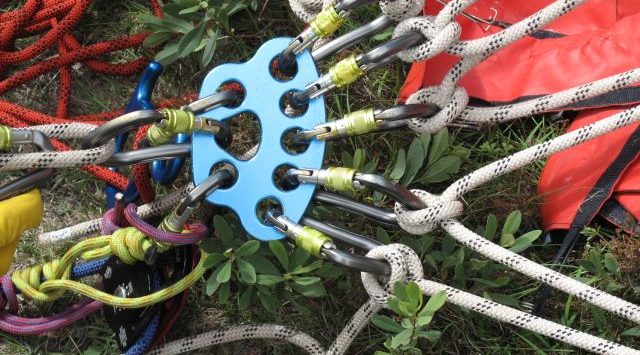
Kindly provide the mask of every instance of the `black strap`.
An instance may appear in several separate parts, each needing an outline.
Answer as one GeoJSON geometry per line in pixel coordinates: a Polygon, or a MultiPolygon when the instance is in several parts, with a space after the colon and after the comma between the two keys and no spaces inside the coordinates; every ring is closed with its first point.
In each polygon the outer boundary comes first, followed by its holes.
{"type": "Polygon", "coordinates": [[[617,226],[627,233],[634,235],[640,235],[640,225],[634,216],[614,198],[611,198],[603,205],[599,213],[599,215],[611,223],[617,226]]]}
{"type": "MultiPolygon", "coordinates": [[[[640,102],[640,87],[634,86],[620,89],[604,94],[556,109],[553,111],[576,110],[580,110],[590,108],[595,108],[628,105],[635,103],[640,102]]],[[[474,97],[470,98],[470,103],[472,106],[483,107],[491,107],[516,104],[545,96],[547,94],[541,94],[539,95],[526,95],[510,101],[488,101],[474,97]]]]}
{"type": "MultiPolygon", "coordinates": [[[[554,259],[553,264],[558,265],[558,270],[561,270],[575,246],[579,238],[581,230],[589,224],[611,197],[614,189],[620,178],[630,165],[637,159],[640,154],[640,125],[631,135],[614,161],[604,172],[582,203],[564,238],[559,250],[554,259]]],[[[539,290],[536,304],[534,310],[534,314],[539,314],[543,311],[549,296],[551,292],[551,288],[544,283],[539,290]]]]}

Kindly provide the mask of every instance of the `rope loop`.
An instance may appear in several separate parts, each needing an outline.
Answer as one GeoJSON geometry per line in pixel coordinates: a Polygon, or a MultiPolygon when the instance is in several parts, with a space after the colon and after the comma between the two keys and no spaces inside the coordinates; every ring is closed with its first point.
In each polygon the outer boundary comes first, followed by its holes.
{"type": "Polygon", "coordinates": [[[410,248],[402,244],[392,244],[381,246],[373,249],[367,253],[367,257],[379,260],[387,261],[391,267],[391,274],[383,280],[384,286],[379,281],[378,276],[368,273],[361,273],[363,284],[367,292],[373,301],[382,306],[386,307],[388,298],[392,296],[395,284],[398,282],[406,282],[417,281],[423,279],[424,275],[422,264],[419,256],[410,248]]]}
{"type": "Polygon", "coordinates": [[[395,21],[399,22],[405,19],[419,15],[423,11],[424,5],[424,0],[379,0],[379,5],[382,11],[386,16],[395,21]]]}
{"type": "MultiPolygon", "coordinates": [[[[47,280],[56,279],[59,267],[65,267],[60,263],[60,259],[56,259],[46,263],[33,266],[13,273],[11,279],[16,287],[26,296],[35,300],[43,302],[50,302],[60,297],[64,294],[64,290],[53,290],[49,292],[44,292],[40,291],[40,287],[43,282],[47,280]]],[[[71,265],[67,265],[59,280],[69,280],[71,275],[71,265]]]]}
{"type": "Polygon", "coordinates": [[[420,210],[409,210],[399,203],[394,204],[398,222],[402,229],[412,234],[417,235],[428,233],[435,229],[439,222],[458,217],[464,210],[462,202],[455,200],[447,199],[442,196],[434,195],[422,190],[410,190],[423,201],[428,207],[420,210]]]}
{"type": "Polygon", "coordinates": [[[8,275],[3,275],[0,279],[0,290],[2,294],[0,296],[0,310],[6,310],[12,314],[17,314],[18,310],[18,305],[17,294],[15,288],[11,279],[8,275]]]}
{"type": "Polygon", "coordinates": [[[428,118],[413,118],[408,121],[408,127],[414,131],[420,133],[435,133],[454,122],[460,116],[467,106],[469,101],[469,97],[465,89],[461,87],[456,87],[451,97],[443,99],[441,98],[443,91],[438,87],[428,87],[418,91],[410,96],[406,103],[411,104],[419,103],[424,104],[433,104],[442,108],[435,116],[428,118]]]}
{"type": "Polygon", "coordinates": [[[397,56],[402,60],[410,63],[427,60],[434,57],[446,51],[459,41],[462,30],[461,26],[455,21],[448,23],[439,29],[434,22],[435,18],[431,16],[417,17],[409,18],[399,23],[395,29],[393,37],[396,38],[414,32],[420,32],[425,38],[424,43],[400,52],[397,56]]]}

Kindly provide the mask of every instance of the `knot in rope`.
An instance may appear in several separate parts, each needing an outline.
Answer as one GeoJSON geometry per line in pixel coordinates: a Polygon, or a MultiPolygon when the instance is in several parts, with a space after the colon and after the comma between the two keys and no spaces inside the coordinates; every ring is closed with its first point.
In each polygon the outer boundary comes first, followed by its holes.
{"type": "Polygon", "coordinates": [[[125,263],[130,265],[140,261],[144,261],[147,251],[154,246],[164,248],[159,244],[152,241],[142,232],[135,228],[131,227],[115,230],[109,239],[108,245],[98,249],[86,252],[81,256],[85,259],[90,260],[110,255],[115,255],[125,263]]]}
{"type": "Polygon", "coordinates": [[[44,264],[37,265],[21,270],[14,272],[11,279],[16,287],[26,296],[35,300],[43,302],[50,302],[62,296],[65,290],[54,290],[47,292],[40,291],[40,287],[44,281],[56,279],[61,280],[69,280],[71,273],[71,265],[64,266],[58,258],[44,264]],[[59,267],[64,267],[64,271],[60,272],[59,267]],[[57,276],[61,274],[60,278],[57,276]]]}
{"type": "Polygon", "coordinates": [[[411,104],[421,103],[422,104],[434,104],[442,109],[434,116],[429,118],[413,118],[408,120],[408,127],[416,132],[423,133],[435,133],[454,122],[464,111],[469,101],[469,97],[465,89],[461,87],[456,87],[450,97],[443,97],[446,92],[439,87],[428,87],[418,91],[410,96],[406,103],[411,104]]]}
{"type": "Polygon", "coordinates": [[[428,207],[420,210],[409,210],[397,202],[395,206],[395,211],[399,225],[406,231],[411,234],[418,235],[430,232],[436,228],[438,223],[445,220],[454,218],[460,215],[463,211],[463,205],[460,201],[447,199],[441,196],[431,194],[422,190],[410,190],[423,201],[428,207]]]}
{"type": "Polygon", "coordinates": [[[378,2],[382,12],[388,17],[393,20],[397,22],[401,21],[405,19],[419,15],[422,11],[424,7],[424,0],[382,0],[378,2]]]}
{"type": "Polygon", "coordinates": [[[423,269],[421,261],[418,255],[410,248],[402,244],[392,244],[378,247],[376,247],[367,253],[367,257],[374,259],[387,261],[391,267],[391,272],[390,276],[386,277],[384,285],[381,285],[376,275],[368,273],[361,274],[363,284],[367,292],[373,301],[381,305],[386,306],[388,298],[392,296],[394,285],[398,282],[405,282],[418,281],[423,279],[423,269]]]}
{"type": "Polygon", "coordinates": [[[419,32],[425,37],[425,41],[421,44],[398,53],[398,57],[405,62],[414,62],[423,61],[434,57],[446,51],[459,41],[462,30],[460,25],[454,21],[446,23],[442,27],[438,27],[434,22],[435,18],[430,16],[425,16],[421,17],[415,17],[404,20],[398,24],[394,31],[393,37],[396,38],[414,32],[419,32]]]}

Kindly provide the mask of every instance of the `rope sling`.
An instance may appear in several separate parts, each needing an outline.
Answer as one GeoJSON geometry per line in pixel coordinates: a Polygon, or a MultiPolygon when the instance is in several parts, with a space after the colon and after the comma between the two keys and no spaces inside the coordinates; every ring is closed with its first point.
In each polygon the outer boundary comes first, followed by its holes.
{"type": "MultiPolygon", "coordinates": [[[[555,19],[572,10],[584,2],[579,0],[560,0],[498,33],[476,40],[460,41],[461,28],[455,20],[475,0],[451,0],[436,17],[418,16],[424,6],[423,0],[380,1],[380,7],[385,16],[397,22],[393,37],[398,38],[417,31],[426,39],[423,44],[399,52],[398,58],[408,62],[423,61],[445,52],[461,57],[438,86],[421,89],[407,100],[407,104],[432,104],[441,109],[431,118],[408,118],[407,126],[418,133],[433,133],[449,125],[462,124],[495,124],[560,108],[615,90],[631,86],[639,81],[640,68],[529,101],[497,107],[468,107],[469,96],[457,84],[465,73],[492,54],[517,40],[542,28],[555,19]]],[[[360,331],[368,324],[372,316],[385,307],[396,282],[416,282],[425,295],[430,296],[440,291],[446,291],[448,302],[502,322],[508,323],[594,353],[611,354],[640,354],[640,351],[623,346],[424,278],[421,260],[413,250],[401,244],[374,247],[367,254],[368,258],[385,261],[390,267],[390,274],[383,282],[374,274],[362,272],[362,282],[370,298],[355,314],[328,350],[310,336],[281,325],[244,325],[197,335],[169,343],[153,350],[151,354],[176,354],[217,344],[250,339],[275,339],[287,341],[312,354],[344,354],[360,331]]],[[[493,243],[468,229],[456,219],[464,213],[464,205],[460,200],[465,194],[492,180],[563,150],[640,121],[640,107],[635,107],[526,149],[487,165],[457,180],[438,195],[421,190],[411,190],[427,207],[416,210],[397,202],[394,210],[401,228],[411,234],[419,235],[441,228],[464,246],[514,270],[614,314],[640,324],[640,307],[543,266],[493,243]]],[[[111,141],[98,147],[65,155],[61,153],[35,153],[0,156],[0,171],[30,168],[55,168],[87,165],[106,161],[112,154],[111,141]]],[[[14,283],[27,297],[29,288],[33,288],[35,298],[41,291],[48,300],[62,290],[72,290],[95,300],[121,306],[148,303],[104,298],[93,289],[74,282],[58,280],[70,276],[71,262],[63,262],[61,267],[51,265],[43,284],[22,281],[19,276],[31,273],[32,269],[14,274],[14,283]]],[[[100,219],[37,236],[40,242],[52,243],[85,238],[98,232],[101,226],[100,219]]],[[[68,253],[74,257],[98,246],[101,251],[85,256],[88,261],[113,253],[130,261],[139,259],[114,248],[108,241],[111,237],[100,237],[81,242],[68,253]]],[[[174,191],[162,199],[138,208],[138,217],[142,219],[162,214],[173,207],[193,187],[189,186],[174,191]]],[[[302,21],[312,22],[336,3],[332,1],[290,0],[291,8],[302,21]]],[[[77,138],[96,127],[84,124],[56,124],[29,128],[60,139],[77,138]]],[[[319,182],[342,192],[352,188],[354,174],[344,174],[341,181],[319,182]]],[[[366,70],[352,70],[347,77],[339,77],[341,71],[333,71],[335,82],[343,86],[355,81],[366,70]]],[[[128,231],[138,236],[140,243],[153,231],[142,233],[139,227],[128,231]]],[[[189,278],[187,284],[193,283],[203,275],[197,266],[194,279],[189,278]]],[[[361,134],[364,130],[355,129],[352,133],[361,134]]],[[[127,250],[141,247],[135,244],[127,250]]],[[[148,302],[160,302],[159,297],[148,302]]],[[[124,236],[126,230],[117,234],[124,236]]]]}

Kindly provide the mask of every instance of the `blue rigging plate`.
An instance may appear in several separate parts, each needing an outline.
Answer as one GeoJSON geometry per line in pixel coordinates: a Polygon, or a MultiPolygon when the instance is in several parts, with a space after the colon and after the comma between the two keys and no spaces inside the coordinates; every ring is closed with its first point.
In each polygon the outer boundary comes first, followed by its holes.
{"type": "Polygon", "coordinates": [[[197,132],[193,134],[192,141],[193,178],[195,185],[203,182],[210,174],[213,167],[219,163],[229,163],[237,169],[238,175],[235,184],[229,188],[217,190],[206,198],[209,203],[228,207],[237,213],[245,230],[254,237],[261,240],[270,240],[281,239],[283,235],[271,226],[264,224],[257,215],[259,202],[269,199],[277,200],[283,208],[283,213],[293,221],[300,221],[312,198],[315,188],[314,184],[302,184],[292,191],[284,191],[274,184],[274,175],[276,170],[283,165],[288,165],[298,168],[321,168],[323,162],[325,145],[323,141],[313,140],[305,152],[298,154],[292,154],[286,151],[282,142],[283,135],[293,129],[309,130],[326,121],[324,98],[320,97],[311,101],[305,113],[295,117],[288,117],[280,108],[281,99],[292,91],[302,91],[307,84],[318,79],[318,71],[309,51],[305,51],[297,57],[298,71],[291,80],[279,80],[272,75],[270,68],[272,61],[290,42],[291,38],[276,38],[265,43],[249,62],[238,64],[224,64],[212,70],[205,78],[200,94],[200,98],[215,94],[223,84],[237,82],[243,86],[245,91],[244,101],[237,107],[220,107],[202,114],[203,117],[220,120],[226,120],[243,113],[253,114],[259,120],[261,135],[258,151],[254,157],[245,161],[239,160],[219,146],[211,133],[197,132]]]}

